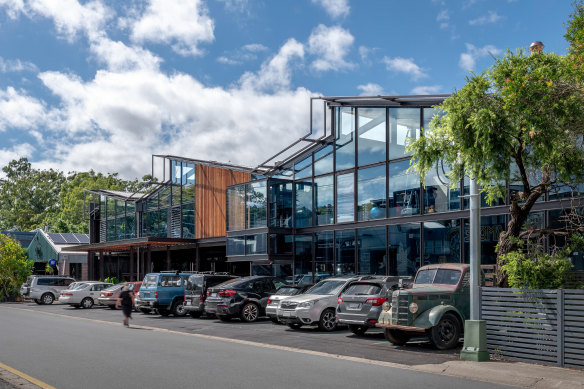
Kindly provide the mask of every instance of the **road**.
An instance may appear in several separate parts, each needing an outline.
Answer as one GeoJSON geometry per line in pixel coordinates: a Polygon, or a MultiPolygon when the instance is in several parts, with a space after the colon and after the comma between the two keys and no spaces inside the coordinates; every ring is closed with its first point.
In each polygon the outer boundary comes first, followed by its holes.
{"type": "MultiPolygon", "coordinates": [[[[383,387],[468,388],[470,384],[475,389],[503,387],[491,384],[397,368],[372,360],[351,359],[351,351],[359,342],[343,343],[342,339],[350,336],[342,332],[324,334],[313,331],[298,332],[266,322],[253,324],[223,323],[213,320],[178,319],[136,315],[134,322],[147,321],[178,327],[198,326],[200,330],[170,330],[161,325],[124,328],[121,324],[121,312],[102,309],[74,310],[62,306],[0,305],[0,361],[56,388],[152,388],[175,387],[228,388],[298,388],[303,387],[336,388],[383,387]],[[273,338],[277,332],[292,345],[286,346],[265,343],[257,330],[262,327],[272,332],[266,337],[273,338]],[[335,341],[348,350],[340,356],[325,354],[335,341]],[[221,324],[233,334],[242,333],[241,337],[220,337],[221,324]],[[294,346],[303,337],[312,345],[312,349],[294,346]]],[[[363,344],[378,343],[360,339],[363,344]]]]}

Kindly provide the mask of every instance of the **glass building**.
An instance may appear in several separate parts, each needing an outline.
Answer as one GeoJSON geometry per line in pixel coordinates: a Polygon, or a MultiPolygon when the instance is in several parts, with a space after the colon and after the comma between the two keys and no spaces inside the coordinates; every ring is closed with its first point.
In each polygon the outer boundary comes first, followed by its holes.
{"type": "MultiPolygon", "coordinates": [[[[469,180],[462,180],[451,185],[447,170],[440,166],[428,173],[424,185],[416,173],[410,170],[410,154],[405,147],[422,135],[434,116],[441,114],[433,107],[447,96],[433,96],[358,97],[350,98],[314,98],[311,102],[311,135],[284,149],[262,178],[227,187],[227,262],[250,262],[252,274],[271,274],[302,282],[314,282],[325,276],[359,274],[414,275],[419,266],[436,263],[469,261],[469,214],[467,201],[460,201],[460,192],[469,193],[469,180]],[[312,136],[312,129],[320,129],[322,137],[312,136]]],[[[481,231],[482,265],[495,264],[495,246],[508,221],[509,195],[492,205],[482,204],[481,231]]],[[[532,211],[532,222],[542,226],[552,226],[560,222],[562,206],[558,194],[546,194],[532,211]]],[[[518,182],[505,182],[507,192],[517,190],[518,182]]],[[[584,269],[583,259],[573,257],[576,269],[584,269]]]]}

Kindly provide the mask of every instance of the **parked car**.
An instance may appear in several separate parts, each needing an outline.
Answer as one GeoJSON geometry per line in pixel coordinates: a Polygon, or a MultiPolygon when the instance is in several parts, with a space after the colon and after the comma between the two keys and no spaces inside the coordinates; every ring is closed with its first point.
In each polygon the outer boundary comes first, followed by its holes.
{"type": "Polygon", "coordinates": [[[447,349],[455,347],[459,341],[464,329],[464,321],[468,319],[470,314],[470,286],[469,265],[463,264],[434,264],[421,267],[416,274],[413,286],[409,289],[400,290],[393,292],[391,302],[383,303],[383,310],[379,316],[377,326],[384,329],[386,339],[395,345],[402,345],[408,342],[414,336],[427,336],[438,349],[447,349]]]}
{"type": "Polygon", "coordinates": [[[402,285],[405,280],[409,281],[412,277],[380,276],[361,277],[361,280],[353,283],[344,291],[338,299],[338,304],[336,314],[339,324],[348,325],[350,330],[355,334],[362,335],[370,328],[374,328],[382,309],[382,304],[386,301],[391,300],[392,293],[402,285]]]}
{"type": "Polygon", "coordinates": [[[213,287],[227,281],[239,278],[239,277],[225,273],[200,273],[191,275],[187,280],[185,288],[185,302],[184,306],[186,311],[194,318],[198,318],[204,313],[205,301],[207,297],[207,292],[208,288],[213,287]]]}
{"type": "Polygon", "coordinates": [[[133,292],[135,296],[139,293],[139,290],[142,283],[142,281],[121,283],[114,285],[101,291],[98,300],[98,304],[101,305],[107,306],[111,309],[116,309],[116,303],[119,296],[124,286],[127,285],[129,290],[133,292]]]}
{"type": "Polygon", "coordinates": [[[24,299],[31,299],[38,304],[51,304],[58,298],[61,291],[68,288],[76,279],[66,276],[56,276],[36,275],[28,276],[25,283],[21,285],[20,293],[24,299]]]}
{"type": "Polygon", "coordinates": [[[185,287],[188,277],[193,273],[169,271],[170,272],[151,273],[147,274],[143,279],[138,298],[134,302],[137,309],[144,313],[148,313],[156,310],[160,315],[165,316],[172,314],[177,317],[185,316],[187,312],[184,307],[185,287]]]}
{"type": "Polygon", "coordinates": [[[245,322],[255,322],[259,317],[264,316],[268,298],[275,293],[278,288],[286,284],[285,280],[270,276],[251,276],[243,278],[231,280],[212,288],[208,288],[208,296],[206,300],[205,311],[210,314],[215,314],[221,321],[228,321],[234,317],[238,317],[245,322]]]}
{"type": "Polygon", "coordinates": [[[59,301],[63,304],[68,304],[77,308],[81,307],[87,309],[92,308],[99,296],[100,291],[113,285],[112,284],[98,281],[88,281],[80,284],[74,289],[68,289],[60,292],[59,301]]]}
{"type": "Polygon", "coordinates": [[[297,329],[304,325],[318,325],[319,329],[326,331],[332,331],[337,328],[336,311],[338,299],[341,293],[352,283],[362,278],[364,276],[342,276],[340,277],[333,277],[320,281],[301,295],[289,297],[282,300],[277,310],[277,319],[286,324],[293,329],[297,329]]]}
{"type": "Polygon", "coordinates": [[[285,285],[279,288],[274,295],[270,296],[267,301],[266,311],[266,315],[276,324],[280,323],[277,317],[277,309],[281,300],[288,297],[304,293],[307,290],[313,285],[311,284],[303,284],[299,285],[285,285]]]}

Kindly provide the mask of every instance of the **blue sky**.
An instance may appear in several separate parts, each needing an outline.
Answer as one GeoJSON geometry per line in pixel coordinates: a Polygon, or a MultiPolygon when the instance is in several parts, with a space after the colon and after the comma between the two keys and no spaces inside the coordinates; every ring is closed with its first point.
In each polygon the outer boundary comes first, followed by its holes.
{"type": "Polygon", "coordinates": [[[571,0],[416,0],[144,0],[140,1],[72,0],[0,0],[0,167],[16,157],[28,157],[36,167],[81,171],[92,169],[106,173],[117,172],[129,179],[149,173],[151,154],[171,154],[254,166],[307,132],[310,96],[392,95],[449,93],[463,86],[469,71],[482,72],[507,50],[526,49],[533,40],[542,40],[547,50],[565,55],[564,25],[573,9],[571,0]]]}

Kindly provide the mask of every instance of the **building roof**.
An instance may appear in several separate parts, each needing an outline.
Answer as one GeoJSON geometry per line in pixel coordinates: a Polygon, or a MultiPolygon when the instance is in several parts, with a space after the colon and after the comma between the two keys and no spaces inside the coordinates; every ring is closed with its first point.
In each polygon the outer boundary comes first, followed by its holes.
{"type": "Polygon", "coordinates": [[[51,242],[55,245],[72,245],[87,244],[90,242],[88,234],[72,233],[46,233],[51,242]]]}
{"type": "Polygon", "coordinates": [[[102,195],[114,198],[119,200],[126,201],[135,201],[140,199],[146,195],[146,193],[138,192],[131,192],[119,191],[99,189],[94,190],[90,190],[86,189],[87,192],[93,193],[98,195],[102,195]]]}

